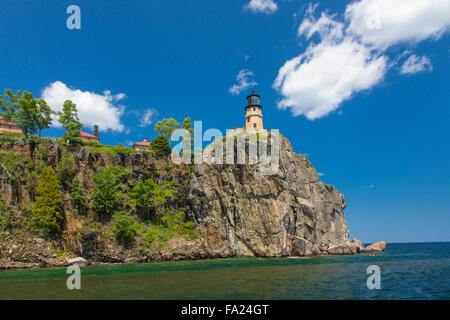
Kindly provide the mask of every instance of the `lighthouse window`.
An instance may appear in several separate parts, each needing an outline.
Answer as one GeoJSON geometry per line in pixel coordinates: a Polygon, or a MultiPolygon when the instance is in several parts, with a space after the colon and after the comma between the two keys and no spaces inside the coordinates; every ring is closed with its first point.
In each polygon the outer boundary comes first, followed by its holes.
{"type": "Polygon", "coordinates": [[[250,101],[251,105],[257,105],[259,104],[259,100],[257,96],[252,96],[251,98],[250,96],[250,101]]]}
{"type": "Polygon", "coordinates": [[[255,124],[254,122],[253,127],[256,128],[256,123],[255,124]]]}
{"type": "Polygon", "coordinates": [[[250,118],[247,118],[247,122],[250,122],[250,118]]]}
{"type": "Polygon", "coordinates": [[[254,111],[257,109],[254,107],[253,110],[254,111]]]}

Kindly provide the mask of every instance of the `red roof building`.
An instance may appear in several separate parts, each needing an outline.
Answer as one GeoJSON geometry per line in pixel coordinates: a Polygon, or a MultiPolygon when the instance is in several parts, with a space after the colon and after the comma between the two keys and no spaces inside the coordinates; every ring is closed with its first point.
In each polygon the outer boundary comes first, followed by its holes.
{"type": "Polygon", "coordinates": [[[80,137],[82,140],[91,141],[95,141],[100,142],[100,138],[94,135],[80,131],[80,137]]]}
{"type": "Polygon", "coordinates": [[[22,131],[17,123],[5,121],[0,117],[0,132],[5,133],[18,134],[22,134],[22,131]]]}
{"type": "Polygon", "coordinates": [[[149,150],[150,146],[150,141],[149,143],[145,137],[144,140],[142,142],[138,142],[134,143],[133,148],[133,149],[137,150],[141,150],[141,151],[145,150],[149,150]]]}

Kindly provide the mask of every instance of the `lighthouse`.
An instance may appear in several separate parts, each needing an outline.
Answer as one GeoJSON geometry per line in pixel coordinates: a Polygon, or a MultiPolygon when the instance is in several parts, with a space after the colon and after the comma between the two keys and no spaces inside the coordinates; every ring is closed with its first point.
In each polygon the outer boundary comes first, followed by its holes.
{"type": "Polygon", "coordinates": [[[245,108],[246,113],[245,116],[245,130],[254,129],[263,129],[262,112],[262,107],[260,104],[260,96],[258,95],[252,90],[252,92],[247,98],[247,105],[245,108]]]}

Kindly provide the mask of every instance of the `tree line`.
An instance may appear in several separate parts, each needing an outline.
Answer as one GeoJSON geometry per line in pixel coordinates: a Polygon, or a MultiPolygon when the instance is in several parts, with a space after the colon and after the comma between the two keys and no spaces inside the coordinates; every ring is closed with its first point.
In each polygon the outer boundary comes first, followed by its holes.
{"type": "MultiPolygon", "coordinates": [[[[15,94],[11,89],[6,89],[4,95],[0,95],[0,117],[5,121],[14,122],[18,124],[27,140],[30,135],[38,133],[39,138],[41,138],[41,133],[43,129],[50,128],[53,121],[52,116],[58,116],[57,120],[65,130],[65,140],[71,144],[80,144],[80,132],[84,126],[79,119],[76,105],[70,100],[66,100],[63,105],[62,111],[58,112],[53,110],[48,105],[45,100],[35,98],[31,92],[18,90],[15,94]]],[[[93,132],[98,136],[98,126],[96,125],[93,132]]]]}
{"type": "MultiPolygon", "coordinates": [[[[70,100],[66,100],[63,105],[62,111],[55,111],[48,105],[44,99],[36,99],[31,92],[21,90],[14,92],[7,88],[4,95],[0,95],[0,117],[5,121],[17,123],[21,129],[26,139],[37,133],[40,139],[42,130],[51,127],[54,115],[65,130],[64,140],[72,145],[76,145],[80,144],[80,132],[84,125],[79,121],[77,106],[70,100]]],[[[158,121],[154,126],[154,130],[158,135],[151,143],[152,148],[165,154],[171,152],[170,143],[170,137],[175,130],[182,128],[190,135],[192,148],[193,144],[193,138],[194,132],[190,117],[186,117],[180,125],[175,119],[169,118],[158,121]]],[[[99,137],[99,126],[94,124],[94,135],[99,137]]]]}

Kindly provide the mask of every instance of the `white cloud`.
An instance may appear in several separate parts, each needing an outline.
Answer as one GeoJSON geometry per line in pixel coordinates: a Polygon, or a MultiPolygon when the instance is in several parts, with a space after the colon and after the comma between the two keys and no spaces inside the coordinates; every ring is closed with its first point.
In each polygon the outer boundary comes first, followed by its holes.
{"type": "Polygon", "coordinates": [[[264,13],[269,14],[273,13],[278,10],[278,7],[276,3],[272,0],[251,0],[248,4],[244,6],[245,9],[250,11],[254,13],[264,13]]]}
{"type": "Polygon", "coordinates": [[[421,56],[411,55],[403,64],[400,70],[401,75],[402,74],[413,74],[421,72],[429,72],[433,70],[432,64],[431,63],[429,59],[425,56],[421,56]]]}
{"type": "MultiPolygon", "coordinates": [[[[120,132],[124,130],[124,127],[121,123],[120,118],[123,113],[124,106],[116,106],[115,103],[125,98],[125,94],[121,93],[111,96],[111,92],[107,90],[103,94],[99,94],[87,91],[82,91],[78,89],[70,89],[67,85],[60,81],[55,81],[44,89],[41,96],[54,111],[61,111],[63,104],[66,100],[70,100],[76,104],[80,120],[85,127],[93,128],[94,124],[98,124],[101,131],[111,130],[120,132]]],[[[55,127],[59,125],[56,120],[54,122],[55,127]]]]}
{"type": "Polygon", "coordinates": [[[324,176],[326,174],[319,172],[318,173],[319,176],[324,176]]]}
{"type": "Polygon", "coordinates": [[[375,186],[372,184],[368,186],[370,189],[374,188],[375,186]]]}
{"type": "Polygon", "coordinates": [[[250,71],[246,69],[244,69],[240,71],[236,77],[238,84],[234,84],[229,90],[230,93],[234,95],[238,95],[239,94],[243,91],[251,87],[253,87],[257,85],[258,84],[254,81],[249,81],[249,77],[250,77],[254,76],[253,72],[250,71]]]}
{"type": "Polygon", "coordinates": [[[273,86],[284,96],[278,103],[278,107],[282,109],[290,108],[294,116],[302,115],[311,120],[319,118],[338,108],[340,104],[356,93],[370,88],[382,80],[386,70],[387,57],[375,54],[368,48],[343,33],[343,24],[334,20],[332,16],[322,13],[320,19],[316,20],[312,17],[313,7],[309,7],[308,16],[301,24],[298,31],[299,36],[305,35],[308,40],[317,32],[322,40],[317,44],[310,44],[304,53],[286,62],[279,72],[273,86]]]}
{"type": "MultiPolygon", "coordinates": [[[[410,54],[408,50],[390,60],[386,53],[386,49],[395,44],[410,42],[416,43],[425,39],[437,39],[450,29],[450,0],[360,0],[347,5],[344,20],[340,22],[336,16],[322,12],[319,19],[314,18],[314,12],[318,5],[310,5],[298,30],[298,37],[304,36],[308,43],[305,51],[296,57],[286,61],[280,69],[273,86],[283,96],[277,106],[282,109],[289,108],[294,116],[302,115],[311,120],[326,116],[355,94],[381,83],[386,72],[402,58],[404,54],[410,54]],[[315,37],[317,33],[319,41],[315,37]]],[[[402,66],[401,73],[413,73],[433,70],[429,58],[413,56],[402,66]]]]}
{"type": "Polygon", "coordinates": [[[348,5],[345,12],[345,16],[349,23],[348,31],[360,37],[363,42],[378,48],[384,49],[390,46],[401,42],[410,41],[417,42],[429,38],[439,38],[444,32],[448,31],[450,24],[450,0],[361,0],[348,5]]]}
{"type": "Polygon", "coordinates": [[[139,127],[145,127],[153,123],[153,117],[158,114],[157,113],[156,110],[152,109],[146,109],[141,116],[139,122],[139,127]]]}

